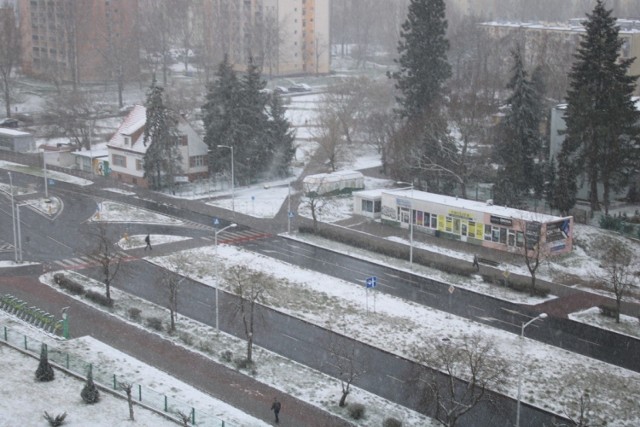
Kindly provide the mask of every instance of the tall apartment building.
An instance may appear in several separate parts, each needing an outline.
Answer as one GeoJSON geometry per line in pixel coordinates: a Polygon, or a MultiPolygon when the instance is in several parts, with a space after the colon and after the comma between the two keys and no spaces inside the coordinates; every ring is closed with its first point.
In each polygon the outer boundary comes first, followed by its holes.
{"type": "Polygon", "coordinates": [[[226,54],[231,62],[240,70],[245,69],[250,57],[263,66],[263,73],[269,75],[324,74],[330,72],[330,63],[329,0],[204,0],[204,22],[210,23],[204,27],[204,51],[212,58],[221,58],[226,54]]]}
{"type": "Polygon", "coordinates": [[[45,75],[64,81],[87,82],[96,82],[114,79],[114,74],[123,72],[126,77],[136,75],[139,71],[139,53],[136,32],[136,27],[138,8],[137,0],[19,0],[20,29],[22,40],[22,68],[25,73],[35,75],[45,75]]]}

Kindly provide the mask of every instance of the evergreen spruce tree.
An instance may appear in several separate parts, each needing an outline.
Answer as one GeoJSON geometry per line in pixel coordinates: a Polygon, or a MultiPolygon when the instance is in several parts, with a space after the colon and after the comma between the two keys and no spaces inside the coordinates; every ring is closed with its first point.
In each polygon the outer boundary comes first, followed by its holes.
{"type": "Polygon", "coordinates": [[[573,155],[580,172],[585,172],[589,187],[589,197],[592,210],[600,210],[598,183],[603,183],[603,202],[607,212],[612,191],[626,184],[629,172],[635,166],[629,163],[634,159],[638,159],[638,146],[635,142],[638,136],[637,124],[639,116],[631,97],[635,88],[636,76],[628,76],[628,70],[635,58],[621,58],[621,49],[623,42],[611,10],[606,10],[603,0],[598,0],[591,14],[587,14],[586,29],[578,48],[575,61],[570,72],[570,86],[567,97],[567,108],[565,117],[567,128],[562,150],[565,156],[573,155]]]}
{"type": "Polygon", "coordinates": [[[215,79],[207,85],[206,101],[202,108],[205,133],[204,141],[213,153],[210,159],[210,172],[228,171],[230,174],[230,150],[217,148],[218,144],[236,148],[241,142],[240,131],[240,94],[239,83],[236,73],[225,54],[224,60],[219,64],[215,79]]]}
{"type": "Polygon", "coordinates": [[[270,163],[269,159],[272,155],[268,142],[268,118],[266,109],[269,96],[263,90],[267,83],[262,79],[260,69],[250,57],[246,72],[240,81],[240,102],[239,106],[240,114],[239,123],[240,143],[236,148],[236,156],[237,161],[235,172],[237,179],[243,182],[250,183],[256,179],[256,175],[266,170],[270,163]]]}
{"type": "Polygon", "coordinates": [[[92,365],[89,365],[89,369],[88,371],[86,383],[81,392],[81,397],[85,403],[92,404],[98,402],[99,398],[99,391],[93,381],[92,372],[92,365]]]}
{"type": "Polygon", "coordinates": [[[181,156],[178,147],[179,138],[177,130],[177,118],[172,116],[163,101],[163,88],[157,85],[154,78],[147,97],[146,106],[146,119],[143,143],[147,148],[144,158],[144,176],[154,189],[160,189],[166,186],[173,186],[175,177],[181,173],[181,156]]]}
{"type": "Polygon", "coordinates": [[[273,95],[269,98],[268,109],[269,122],[267,130],[268,132],[266,140],[271,153],[270,160],[271,170],[276,177],[286,177],[289,173],[291,162],[295,154],[295,148],[294,144],[295,138],[295,132],[285,115],[286,111],[279,96],[273,95]]]}
{"type": "Polygon", "coordinates": [[[523,204],[523,199],[528,196],[530,190],[540,191],[542,186],[542,173],[536,165],[540,158],[543,145],[539,127],[543,115],[541,94],[533,81],[529,79],[523,61],[519,45],[512,53],[514,62],[511,79],[507,86],[512,92],[508,100],[509,110],[500,125],[500,131],[501,141],[496,145],[495,158],[500,165],[494,190],[494,200],[496,204],[518,207],[523,204]]]}
{"type": "Polygon", "coordinates": [[[46,382],[54,380],[54,371],[48,360],[48,356],[47,345],[43,343],[41,346],[41,353],[38,367],[35,374],[36,380],[42,382],[46,382]]]}
{"type": "Polygon", "coordinates": [[[451,67],[447,60],[449,45],[446,36],[447,22],[445,18],[445,4],[443,0],[410,0],[407,18],[402,27],[398,46],[399,60],[399,70],[388,75],[396,81],[396,88],[400,91],[398,112],[405,120],[385,153],[385,166],[395,177],[435,192],[452,193],[456,183],[460,183],[458,151],[449,133],[444,113],[445,83],[451,75],[451,67]]]}
{"type": "Polygon", "coordinates": [[[433,104],[441,101],[445,83],[451,75],[451,67],[447,60],[447,52],[449,48],[449,41],[445,38],[447,26],[444,0],[410,0],[407,19],[402,25],[398,47],[399,58],[397,62],[401,69],[390,76],[396,80],[396,86],[400,91],[402,95],[399,99],[402,108],[400,112],[403,117],[419,117],[433,104]]]}
{"type": "Polygon", "coordinates": [[[569,212],[575,205],[577,188],[575,171],[576,167],[567,154],[561,153],[558,158],[558,165],[556,174],[553,183],[549,204],[552,209],[558,209],[563,216],[567,216],[569,212]]]}

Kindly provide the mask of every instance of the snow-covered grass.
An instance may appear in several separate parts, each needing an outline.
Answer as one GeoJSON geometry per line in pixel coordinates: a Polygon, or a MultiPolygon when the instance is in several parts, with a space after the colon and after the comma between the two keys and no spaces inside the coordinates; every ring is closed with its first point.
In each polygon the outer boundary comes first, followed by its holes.
{"type": "MultiPolygon", "coordinates": [[[[175,426],[176,423],[140,405],[134,405],[135,422],[129,421],[129,410],[124,396],[102,391],[99,402],[94,405],[88,405],[81,400],[80,393],[84,385],[84,380],[55,368],[55,379],[51,382],[40,383],[34,380],[39,358],[26,355],[5,345],[0,345],[0,356],[2,360],[2,387],[0,391],[0,426],[19,425],[27,427],[45,426],[43,411],[55,416],[67,412],[65,426],[140,426],[175,426]]],[[[130,383],[143,386],[146,395],[149,390],[168,397],[170,402],[180,400],[210,414],[214,414],[234,426],[262,427],[268,424],[249,416],[226,404],[203,393],[165,373],[90,337],[81,337],[66,341],[56,339],[0,311],[0,323],[14,332],[34,338],[47,344],[50,351],[54,349],[65,352],[88,363],[92,363],[95,369],[126,379],[130,383]]],[[[111,390],[112,384],[100,384],[111,390]]]]}

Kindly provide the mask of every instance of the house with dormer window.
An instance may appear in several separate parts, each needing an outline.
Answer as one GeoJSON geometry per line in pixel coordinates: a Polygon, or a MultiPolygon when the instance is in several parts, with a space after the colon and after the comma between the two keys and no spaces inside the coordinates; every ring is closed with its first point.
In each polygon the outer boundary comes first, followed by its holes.
{"type": "MultiPolygon", "coordinates": [[[[149,186],[147,181],[144,177],[144,169],[143,164],[146,151],[150,145],[145,146],[143,142],[146,119],[146,107],[137,104],[126,117],[107,145],[110,167],[110,176],[122,182],[145,187],[149,186]]],[[[208,148],[201,138],[184,118],[180,116],[177,128],[179,136],[177,142],[182,158],[182,170],[184,174],[176,178],[176,182],[190,182],[196,179],[208,177],[208,163],[207,158],[208,148]]]]}

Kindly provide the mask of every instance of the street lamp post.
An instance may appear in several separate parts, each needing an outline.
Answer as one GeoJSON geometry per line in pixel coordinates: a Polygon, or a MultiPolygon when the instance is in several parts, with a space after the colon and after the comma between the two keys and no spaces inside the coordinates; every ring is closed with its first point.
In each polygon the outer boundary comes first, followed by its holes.
{"type": "Polygon", "coordinates": [[[525,328],[537,320],[541,319],[545,319],[547,316],[546,312],[539,315],[525,323],[523,321],[521,328],[519,351],[520,355],[519,365],[518,384],[517,399],[516,422],[515,426],[518,427],[520,426],[520,410],[521,402],[522,380],[524,357],[523,343],[524,341],[524,334],[525,328]]]}
{"type": "Polygon", "coordinates": [[[230,149],[231,153],[231,182],[232,204],[232,211],[235,212],[235,206],[234,187],[234,183],[235,179],[234,178],[234,150],[232,146],[224,145],[217,145],[218,148],[226,148],[230,149]]]}
{"type": "Polygon", "coordinates": [[[411,189],[410,212],[409,218],[410,240],[410,254],[409,258],[410,264],[410,268],[412,268],[413,260],[413,220],[413,206],[414,186],[413,182],[411,183],[403,182],[400,181],[396,183],[402,185],[407,185],[410,187],[398,189],[399,190],[407,189],[411,189]]]}
{"type": "Polygon", "coordinates": [[[290,235],[291,233],[291,185],[289,180],[288,185],[288,208],[287,217],[288,221],[287,228],[287,234],[290,235]]]}
{"type": "Polygon", "coordinates": [[[46,158],[46,152],[43,148],[43,158],[44,178],[45,198],[46,199],[48,199],[49,198],[48,193],[48,182],[47,177],[46,158]]]}
{"type": "Polygon", "coordinates": [[[221,233],[230,228],[236,227],[238,225],[233,223],[221,229],[214,232],[214,237],[215,255],[216,259],[215,264],[215,274],[216,278],[215,295],[215,327],[219,332],[219,317],[218,294],[219,282],[218,271],[218,266],[219,262],[218,255],[218,234],[221,233]]]}
{"type": "Polygon", "coordinates": [[[11,196],[12,218],[13,232],[14,244],[14,248],[15,262],[18,263],[18,252],[17,237],[16,222],[15,209],[14,194],[14,190],[12,180],[12,176],[11,172],[7,172],[9,177],[10,185],[11,196]]]}

